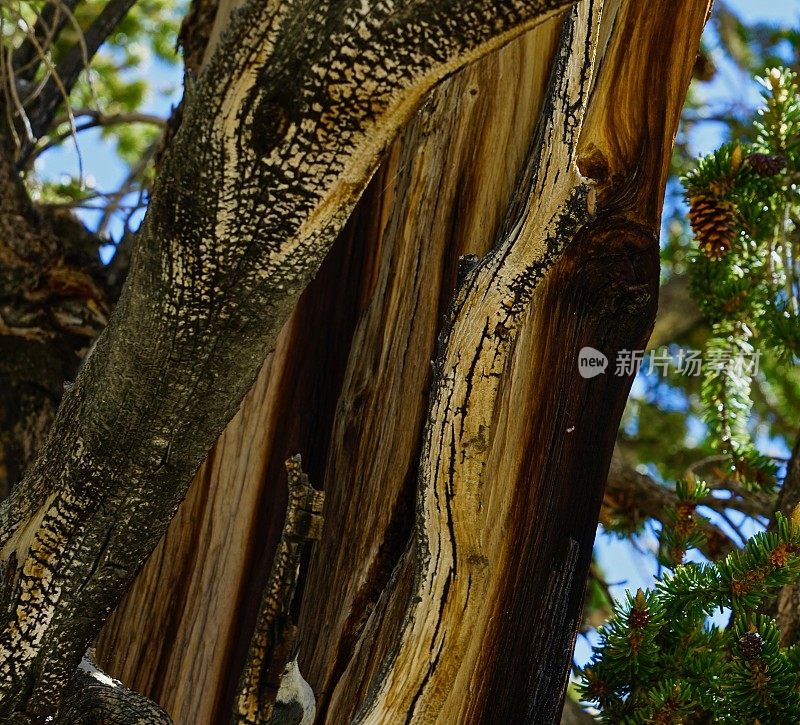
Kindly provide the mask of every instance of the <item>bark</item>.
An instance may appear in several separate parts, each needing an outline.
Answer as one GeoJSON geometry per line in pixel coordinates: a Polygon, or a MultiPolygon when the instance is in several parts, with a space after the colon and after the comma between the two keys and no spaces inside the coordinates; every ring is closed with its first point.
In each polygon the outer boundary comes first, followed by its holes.
{"type": "MultiPolygon", "coordinates": [[[[618,530],[636,532],[647,520],[654,519],[664,524],[668,522],[666,516],[670,510],[675,510],[679,502],[675,492],[648,476],[639,472],[625,461],[617,445],[612,458],[599,520],[604,526],[618,530]]],[[[707,558],[716,560],[737,549],[739,544],[717,526],[707,520],[698,525],[707,539],[700,549],[707,558]]],[[[700,503],[718,511],[733,509],[740,510],[751,516],[767,516],[769,507],[758,500],[736,497],[731,500],[708,496],[700,503]]]]}
{"type": "Polygon", "coordinates": [[[281,460],[300,449],[311,479],[327,487],[325,548],[316,553],[304,589],[311,592],[301,628],[300,655],[303,672],[321,693],[339,668],[407,542],[413,519],[414,480],[437,332],[454,287],[459,255],[486,253],[504,213],[541,104],[560,23],[552,21],[442,84],[409,126],[370,185],[353,218],[300,301],[251,393],[197,476],[187,498],[163,541],[102,637],[98,647],[109,669],[136,689],[150,693],[170,711],[177,722],[212,722],[224,719],[231,705],[230,671],[236,677],[254,619],[253,602],[257,602],[278,536],[285,499],[281,460]],[[231,593],[208,598],[208,590],[231,593]]]}
{"type": "Polygon", "coordinates": [[[262,600],[245,667],[240,680],[234,708],[234,722],[241,725],[258,725],[270,723],[284,668],[292,660],[297,628],[291,617],[290,610],[300,571],[301,556],[310,542],[319,539],[323,521],[321,516],[324,500],[324,493],[314,490],[300,467],[300,456],[288,460],[286,466],[289,479],[289,500],[282,534],[262,600]]]}
{"type": "Polygon", "coordinates": [[[560,1],[492,3],[486,1],[444,2],[420,4],[308,3],[250,3],[233,15],[226,36],[189,95],[181,127],[164,158],[119,305],[71,390],[65,395],[47,441],[25,479],[0,510],[0,557],[19,561],[0,638],[0,715],[25,712],[38,717],[52,713],[84,650],[159,539],[183,497],[192,474],[236,410],[299,295],[345,221],[392,138],[434,84],[463,65],[496,48],[569,3],[560,1]]]}
{"type": "Polygon", "coordinates": [[[0,498],[6,498],[33,459],[49,429],[62,395],[64,384],[73,378],[81,358],[94,338],[105,325],[109,311],[109,295],[101,275],[96,241],[67,213],[43,213],[34,207],[14,171],[10,153],[0,154],[0,498]]]}
{"type": "Polygon", "coordinates": [[[172,721],[167,713],[146,698],[131,691],[99,670],[89,657],[85,657],[66,686],[62,703],[54,725],[126,725],[133,722],[139,725],[170,725],[172,721]]]}
{"type": "MultiPolygon", "coordinates": [[[[525,136],[538,112],[556,31],[552,25],[459,77],[435,94],[373,183],[358,214],[297,309],[239,417],[216,448],[159,553],[106,633],[101,648],[122,678],[164,703],[178,722],[209,722],[230,712],[231,688],[217,686],[228,662],[242,658],[267,565],[280,529],[274,513],[282,510],[278,465],[294,449],[304,452],[311,478],[326,485],[326,527],[305,581],[299,634],[301,670],[317,693],[319,714],[334,722],[361,706],[384,654],[394,643],[414,581],[414,556],[403,553],[412,524],[414,487],[436,333],[456,283],[458,255],[486,255],[526,148],[525,136]],[[232,510],[252,511],[258,509],[228,530],[232,510]],[[208,587],[236,595],[207,597],[208,587]],[[245,448],[252,456],[245,467],[240,459],[245,448]],[[189,649],[170,645],[173,635],[189,649]],[[154,609],[170,617],[145,616],[154,609]],[[334,694],[339,710],[329,710],[334,694]],[[240,570],[259,572],[248,579],[240,570]],[[267,512],[255,502],[270,502],[267,512]],[[208,632],[219,633],[209,645],[208,632]]],[[[607,11],[601,46],[607,55],[585,129],[584,160],[606,180],[606,215],[615,221],[611,237],[628,228],[626,215],[645,228],[652,251],[669,149],[706,7],[704,2],[688,5],[678,13],[666,2],[644,10],[614,2],[607,11]]],[[[500,449],[494,450],[495,480],[505,480],[503,493],[511,498],[532,487],[531,499],[552,499],[555,482],[570,478],[569,471],[537,484],[531,470],[546,466],[546,441],[572,426],[552,417],[562,402],[548,397],[531,379],[536,339],[557,337],[541,320],[524,335],[530,355],[520,352],[509,378],[521,380],[497,405],[509,448],[516,443],[509,470],[500,468],[500,449]]],[[[525,536],[560,529],[578,504],[584,508],[581,557],[593,533],[602,474],[583,470],[559,493],[567,499],[515,526],[527,530],[513,556],[523,556],[525,536]]],[[[538,620],[535,599],[520,604],[497,648],[515,631],[522,642],[538,620]]],[[[583,432],[616,428],[609,404],[583,432]]],[[[571,376],[565,390],[574,388],[574,357],[564,356],[554,367],[571,376]]],[[[480,702],[465,695],[463,676],[450,695],[480,709],[480,702]]],[[[521,701],[531,688],[517,679],[513,699],[521,701]]],[[[589,455],[575,444],[573,466],[589,455]]],[[[554,395],[558,390],[556,371],[547,378],[554,395]]],[[[606,309],[603,328],[612,326],[614,315],[606,309]]],[[[588,272],[608,278],[588,264],[588,272]]]]}

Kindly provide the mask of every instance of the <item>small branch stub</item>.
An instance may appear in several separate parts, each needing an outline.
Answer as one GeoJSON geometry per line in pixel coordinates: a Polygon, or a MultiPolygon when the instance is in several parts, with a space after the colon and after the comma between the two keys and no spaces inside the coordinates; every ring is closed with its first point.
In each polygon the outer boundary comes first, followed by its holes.
{"type": "Polygon", "coordinates": [[[288,500],[286,518],[268,582],[265,588],[245,668],[240,681],[234,708],[233,722],[239,725],[262,725],[271,721],[284,669],[292,657],[297,629],[291,618],[290,609],[299,574],[301,557],[307,545],[321,536],[323,523],[322,512],[325,492],[315,490],[309,483],[307,475],[301,470],[301,457],[296,455],[286,461],[288,480],[288,500]]]}

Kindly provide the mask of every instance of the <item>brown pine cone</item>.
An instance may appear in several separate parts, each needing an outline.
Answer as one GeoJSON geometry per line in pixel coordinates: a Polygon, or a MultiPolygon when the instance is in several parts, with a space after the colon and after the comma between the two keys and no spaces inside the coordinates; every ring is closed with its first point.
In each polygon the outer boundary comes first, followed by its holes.
{"type": "Polygon", "coordinates": [[[758,632],[747,632],[739,638],[739,647],[745,660],[752,660],[757,658],[762,654],[764,643],[762,637],[758,632]]]}
{"type": "Polygon", "coordinates": [[[700,193],[690,197],[689,219],[699,246],[708,257],[715,260],[720,259],[731,247],[734,241],[736,233],[736,207],[732,202],[718,199],[708,194],[700,193]]]}
{"type": "Polygon", "coordinates": [[[782,155],[771,155],[760,153],[753,153],[747,156],[747,161],[757,174],[764,177],[774,176],[779,173],[786,167],[787,159],[782,155]]]}

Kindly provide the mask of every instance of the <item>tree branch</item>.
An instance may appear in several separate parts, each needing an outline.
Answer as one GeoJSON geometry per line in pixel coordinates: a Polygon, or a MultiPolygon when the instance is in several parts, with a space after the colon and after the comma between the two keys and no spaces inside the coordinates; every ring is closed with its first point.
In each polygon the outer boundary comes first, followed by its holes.
{"type": "MultiPolygon", "coordinates": [[[[462,260],[461,281],[451,306],[435,364],[430,407],[420,462],[415,587],[397,643],[355,719],[359,722],[376,723],[416,718],[433,720],[442,712],[455,680],[476,668],[473,641],[482,637],[493,610],[486,602],[503,600],[492,588],[501,571],[497,565],[499,543],[489,530],[505,528],[507,511],[494,509],[480,492],[493,483],[485,478],[505,371],[510,367],[516,341],[536,290],[565,249],[591,217],[594,190],[579,173],[575,163],[582,120],[590,92],[602,1],[581,3],[566,19],[539,128],[496,249],[480,260],[462,260]]],[[[550,722],[560,710],[561,688],[548,687],[531,672],[529,683],[531,702],[499,705],[494,714],[500,721],[517,721],[520,711],[527,711],[531,720],[550,722]]],[[[566,577],[555,586],[568,592],[576,560],[555,575],[566,577]]],[[[564,636],[560,621],[554,624],[553,640],[564,636]]],[[[510,507],[515,497],[496,495],[510,507]]],[[[559,666],[549,662],[541,670],[559,666]]],[[[559,616],[570,616],[559,608],[559,616]]]]}
{"type": "Polygon", "coordinates": [[[83,131],[99,127],[106,127],[125,124],[144,124],[153,125],[163,128],[166,124],[166,120],[162,117],[151,114],[134,112],[113,114],[107,115],[100,111],[88,109],[74,112],[74,118],[89,117],[90,120],[75,125],[74,129],[59,133],[47,139],[46,143],[31,151],[25,164],[29,168],[44,152],[83,131]]]}
{"type": "Polygon", "coordinates": [[[66,688],[63,703],[53,725],[84,725],[88,723],[101,723],[105,725],[172,725],[172,721],[166,712],[155,703],[142,696],[127,689],[120,683],[99,670],[90,658],[85,656],[66,688]]]}
{"type": "MultiPolygon", "coordinates": [[[[626,463],[620,449],[615,449],[607,481],[600,522],[607,526],[618,527],[621,520],[634,531],[647,519],[652,519],[665,523],[666,511],[677,508],[678,498],[674,491],[660,484],[649,476],[642,474],[626,463]]],[[[704,522],[699,527],[706,536],[707,541],[700,549],[709,559],[716,559],[729,553],[738,547],[722,529],[710,522],[704,522]]],[[[759,501],[731,500],[709,496],[700,503],[720,513],[730,509],[741,510],[739,503],[748,515],[766,515],[769,505],[759,505],[759,501]]]]}
{"type": "Polygon", "coordinates": [[[69,20],[71,14],[79,0],[47,0],[46,6],[38,17],[31,32],[33,37],[26,37],[14,53],[12,63],[16,77],[30,82],[34,77],[41,63],[41,54],[52,46],[69,20]]]}
{"type": "MultiPolygon", "coordinates": [[[[37,99],[36,105],[29,113],[29,120],[34,139],[38,139],[47,132],[62,101],[68,102],[64,95],[68,96],[82,72],[88,65],[103,43],[119,24],[137,0],[110,0],[83,34],[83,39],[75,44],[64,56],[46,82],[37,99]]],[[[20,166],[26,165],[28,156],[34,151],[31,143],[23,145],[20,154],[20,166]]]]}
{"type": "MultiPolygon", "coordinates": [[[[539,285],[538,266],[530,273],[535,303],[530,303],[525,283],[510,291],[489,273],[497,259],[492,253],[473,269],[466,263],[437,363],[420,467],[417,524],[412,543],[364,627],[331,697],[327,721],[380,722],[400,718],[478,720],[484,717],[511,722],[552,722],[558,717],[602,493],[630,378],[599,376],[588,383],[576,373],[574,354],[589,344],[612,358],[618,349],[634,349],[645,344],[655,313],[658,277],[657,232],[668,167],[667,149],[672,143],[708,4],[704,0],[676,5],[665,0],[645,5],[633,2],[609,2],[600,47],[604,53],[577,145],[577,163],[582,175],[596,181],[593,209],[598,218],[585,224],[580,202],[570,207],[564,187],[536,189],[518,224],[504,229],[513,241],[530,220],[540,237],[526,261],[548,267],[547,247],[542,238],[564,209],[579,229],[556,230],[570,241],[539,285]],[[367,703],[354,711],[352,689],[369,687],[367,703]],[[526,414],[522,423],[506,413],[523,396],[526,414]],[[525,326],[513,318],[516,302],[527,309],[525,326]],[[496,379],[501,379],[504,407],[496,404],[496,379]],[[657,103],[648,77],[659,77],[657,103]],[[506,333],[514,355],[503,348],[506,333]]],[[[570,166],[548,147],[549,177],[568,185],[570,166]]],[[[572,103],[572,121],[579,126],[581,103],[572,103]]]]}

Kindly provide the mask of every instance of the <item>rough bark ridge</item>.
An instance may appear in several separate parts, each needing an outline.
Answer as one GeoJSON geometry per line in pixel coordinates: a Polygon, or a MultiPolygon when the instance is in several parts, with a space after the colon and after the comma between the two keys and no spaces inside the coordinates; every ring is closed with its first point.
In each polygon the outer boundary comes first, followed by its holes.
{"type": "MultiPolygon", "coordinates": [[[[580,232],[538,293],[504,385],[502,414],[468,439],[488,461],[482,480],[453,497],[452,489],[426,490],[440,522],[423,519],[417,528],[430,527],[445,540],[444,555],[451,554],[446,539],[461,541],[465,551],[454,568],[476,569],[491,582],[493,614],[482,613],[479,596],[467,610],[448,609],[451,592],[468,590],[471,584],[454,576],[435,594],[443,609],[428,605],[421,611],[442,624],[430,644],[424,626],[399,655],[396,644],[398,621],[406,615],[402,597],[419,593],[410,555],[395,568],[393,586],[380,599],[332,696],[327,720],[338,723],[359,708],[358,683],[372,682],[372,693],[360,716],[371,721],[398,715],[408,703],[420,719],[446,713],[451,721],[473,722],[483,717],[547,723],[556,717],[580,606],[580,598],[614,434],[631,379],[600,377],[585,387],[575,374],[575,357],[582,344],[590,344],[614,359],[617,350],[643,347],[653,318],[657,281],[657,233],[661,200],[668,169],[668,155],[708,4],[702,1],[683,6],[679,15],[670,3],[608,2],[601,34],[602,62],[578,146],[578,167],[597,182],[597,219],[580,232]],[[466,628],[473,632],[469,664],[460,669],[457,658],[437,657],[437,650],[466,628]],[[414,658],[419,666],[429,662],[431,689],[415,675],[414,658]],[[513,401],[527,401],[525,420],[516,419],[513,401]],[[653,77],[664,92],[657,104],[649,90],[653,77]],[[469,515],[484,522],[469,539],[469,515]],[[478,673],[493,672],[489,683],[478,673]],[[479,561],[468,560],[477,549],[479,561]]],[[[453,406],[453,418],[464,420],[474,409],[453,406]]],[[[455,449],[455,470],[466,463],[455,449]]],[[[405,635],[415,625],[405,617],[405,635]]],[[[447,426],[447,407],[439,418],[447,426]]]]}
{"type": "Polygon", "coordinates": [[[324,502],[324,493],[314,489],[300,467],[300,456],[296,456],[286,462],[289,481],[288,505],[280,543],[274,559],[270,577],[264,592],[245,667],[241,677],[234,709],[234,723],[241,725],[267,725],[271,720],[284,666],[292,660],[296,637],[296,626],[289,614],[300,571],[301,557],[307,545],[320,537],[323,519],[321,515],[324,502]]]}
{"type": "Polygon", "coordinates": [[[89,658],[84,658],[65,688],[64,696],[54,723],[58,725],[88,725],[92,723],[107,725],[171,725],[172,721],[167,713],[148,699],[125,688],[121,682],[114,680],[99,670],[89,658]]]}
{"type": "Polygon", "coordinates": [[[190,477],[248,389],[297,298],[351,210],[389,141],[418,105],[423,94],[448,73],[501,45],[568,3],[564,0],[494,3],[483,0],[452,2],[251,2],[233,15],[227,35],[189,96],[182,125],[164,160],[119,306],[59,410],[50,437],[24,481],[0,511],[2,559],[20,561],[0,639],[0,713],[52,714],[86,647],[160,537],[183,496],[190,477]]]}

